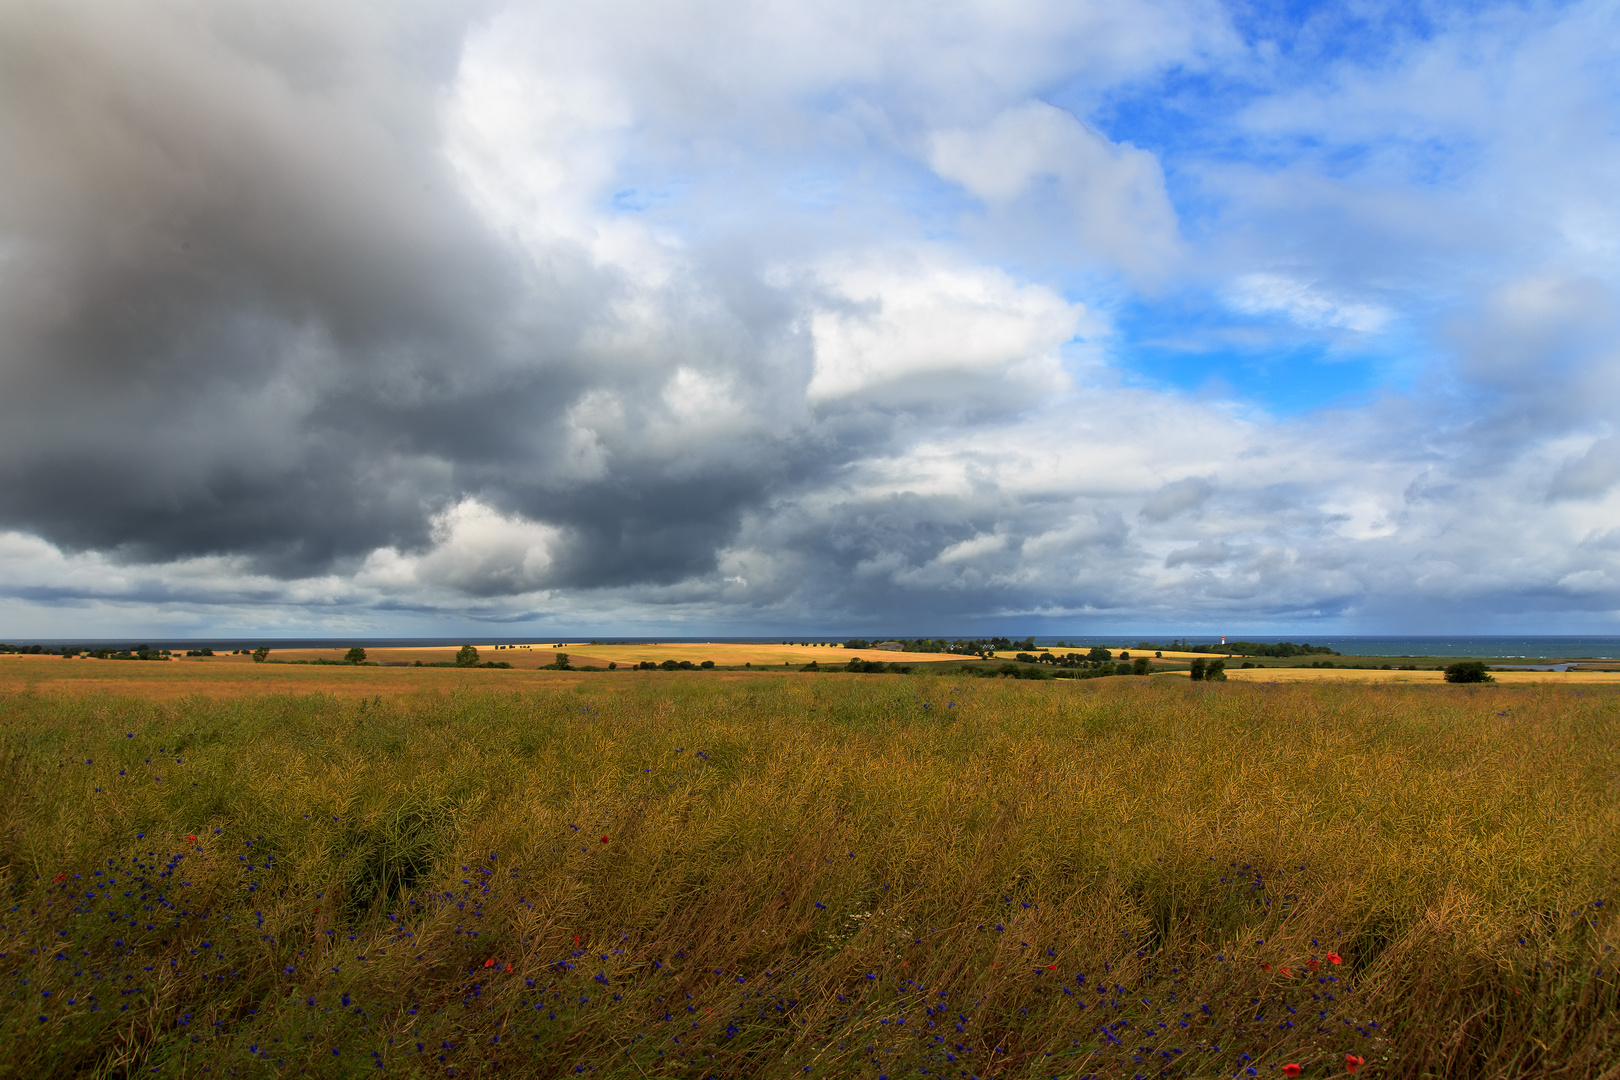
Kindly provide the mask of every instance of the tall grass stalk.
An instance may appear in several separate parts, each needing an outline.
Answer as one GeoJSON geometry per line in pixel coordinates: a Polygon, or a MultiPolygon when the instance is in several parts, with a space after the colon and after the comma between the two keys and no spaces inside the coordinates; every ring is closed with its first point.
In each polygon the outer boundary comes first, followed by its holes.
{"type": "Polygon", "coordinates": [[[1362,1076],[1598,1076],[1620,1059],[1613,894],[1620,815],[1620,695],[1560,688],[1201,685],[1170,679],[1113,679],[1081,684],[854,676],[779,677],[729,683],[665,675],[591,681],[536,693],[458,693],[355,701],[313,696],[165,701],[18,694],[0,699],[1,1074],[21,1076],[306,1076],[887,1077],[1269,1076],[1296,1062],[1315,1075],[1342,1075],[1347,1053],[1366,1059],[1362,1076]]]}

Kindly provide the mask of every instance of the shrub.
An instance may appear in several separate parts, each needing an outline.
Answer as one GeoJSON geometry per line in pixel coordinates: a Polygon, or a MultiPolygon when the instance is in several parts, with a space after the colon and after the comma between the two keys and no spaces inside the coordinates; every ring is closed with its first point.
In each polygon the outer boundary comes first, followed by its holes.
{"type": "Polygon", "coordinates": [[[1189,673],[1189,677],[1195,681],[1202,681],[1205,677],[1207,665],[1207,661],[1201,658],[1196,658],[1191,663],[1189,673]]]}
{"type": "Polygon", "coordinates": [[[1485,664],[1480,661],[1460,661],[1444,667],[1444,680],[1451,683],[1483,683],[1494,682],[1494,678],[1489,674],[1485,664]]]}
{"type": "Polygon", "coordinates": [[[356,646],[347,650],[344,658],[345,662],[358,665],[366,661],[366,653],[364,648],[356,646]]]}
{"type": "Polygon", "coordinates": [[[253,650],[252,655],[253,662],[262,663],[266,661],[270,651],[267,646],[260,646],[253,650]]]}
{"type": "Polygon", "coordinates": [[[455,662],[458,667],[472,667],[477,665],[479,661],[479,655],[477,649],[470,644],[464,644],[458,651],[455,657],[455,662]]]}

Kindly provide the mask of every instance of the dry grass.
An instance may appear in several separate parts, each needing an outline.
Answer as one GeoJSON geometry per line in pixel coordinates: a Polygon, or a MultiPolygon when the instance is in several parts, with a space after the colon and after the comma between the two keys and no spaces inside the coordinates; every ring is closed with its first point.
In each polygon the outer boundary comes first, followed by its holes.
{"type": "MultiPolygon", "coordinates": [[[[1445,686],[1445,672],[1402,672],[1346,667],[1249,667],[1249,669],[1226,669],[1226,678],[1235,678],[1240,682],[1279,683],[1292,682],[1356,682],[1395,685],[1399,683],[1438,683],[1445,686]]],[[[1495,672],[1489,676],[1509,687],[1525,687],[1529,685],[1554,685],[1558,687],[1593,687],[1620,682],[1620,672],[1495,672]]]]}
{"type": "Polygon", "coordinates": [[[1620,805],[1620,696],[1607,687],[1196,684],[1173,678],[1044,682],[829,675],[788,678],[288,668],[258,677],[477,676],[479,683],[391,682],[398,695],[274,694],[153,700],[56,690],[0,696],[0,884],[10,897],[0,931],[7,995],[0,1031],[12,1075],[449,1075],[648,1077],[993,1076],[1276,1075],[1285,1061],[1340,1074],[1346,1052],[1367,1058],[1366,1076],[1600,1076],[1620,1055],[1610,906],[1620,805]]]}
{"type": "MultiPolygon", "coordinates": [[[[588,664],[604,667],[611,662],[626,667],[643,661],[688,660],[698,664],[707,659],[721,666],[741,666],[747,664],[762,667],[798,666],[812,661],[845,663],[850,657],[883,658],[894,655],[880,650],[851,650],[830,646],[711,642],[707,643],[663,643],[595,645],[579,643],[518,644],[498,650],[493,646],[479,646],[480,659],[510,662],[514,667],[529,668],[552,664],[556,652],[565,652],[573,665],[588,664]]],[[[412,648],[367,648],[368,658],[376,661],[433,662],[453,659],[457,646],[436,646],[412,648]]],[[[277,650],[273,655],[285,659],[341,659],[346,649],[277,650]]],[[[954,659],[950,654],[908,653],[905,659],[913,661],[954,659]]],[[[223,657],[224,662],[245,661],[246,657],[223,657]]]]}

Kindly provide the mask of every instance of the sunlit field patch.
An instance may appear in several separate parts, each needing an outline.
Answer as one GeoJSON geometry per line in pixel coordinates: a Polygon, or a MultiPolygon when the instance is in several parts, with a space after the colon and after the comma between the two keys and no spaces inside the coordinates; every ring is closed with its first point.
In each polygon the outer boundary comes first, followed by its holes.
{"type": "Polygon", "coordinates": [[[1155,1077],[1160,1076],[1595,1076],[1619,1058],[1613,917],[1620,697],[1611,688],[1201,684],[1162,678],[1061,683],[826,675],[726,680],[628,677],[362,697],[307,694],[166,700],[12,692],[0,698],[2,1071],[21,1076],[1155,1077]]]}

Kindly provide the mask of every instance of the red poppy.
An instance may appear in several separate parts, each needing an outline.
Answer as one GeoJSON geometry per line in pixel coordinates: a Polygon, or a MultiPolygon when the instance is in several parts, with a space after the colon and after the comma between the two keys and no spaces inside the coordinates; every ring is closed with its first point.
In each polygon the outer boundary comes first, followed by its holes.
{"type": "Polygon", "coordinates": [[[1365,1059],[1361,1056],[1354,1054],[1347,1053],[1345,1056],[1345,1061],[1347,1072],[1352,1074],[1356,1073],[1363,1064],[1365,1064],[1365,1059]]]}
{"type": "Polygon", "coordinates": [[[1284,966],[1280,968],[1280,973],[1285,977],[1292,978],[1293,974],[1288,966],[1284,966]]]}
{"type": "Polygon", "coordinates": [[[576,934],[573,939],[573,943],[576,948],[580,945],[580,937],[576,934]]]}
{"type": "Polygon", "coordinates": [[[188,834],[186,838],[188,842],[195,844],[197,841],[197,836],[193,834],[188,834]]]}
{"type": "Polygon", "coordinates": [[[1331,952],[1326,956],[1330,963],[1337,965],[1341,964],[1342,962],[1340,955],[1335,952],[1331,952]]]}
{"type": "Polygon", "coordinates": [[[1262,970],[1270,972],[1272,966],[1267,962],[1262,962],[1260,966],[1261,966],[1262,970]]]}
{"type": "Polygon", "coordinates": [[[603,844],[607,844],[609,841],[609,837],[605,835],[600,838],[600,842],[603,844]]]}
{"type": "Polygon", "coordinates": [[[60,883],[66,880],[68,876],[64,871],[55,876],[52,883],[60,883]]]}
{"type": "Polygon", "coordinates": [[[484,967],[487,968],[494,966],[496,962],[493,957],[486,959],[484,967]]]}
{"type": "Polygon", "coordinates": [[[1314,972],[1318,970],[1320,966],[1320,963],[1317,958],[1312,957],[1307,961],[1307,965],[1310,971],[1314,972]]]}
{"type": "Polygon", "coordinates": [[[1048,966],[1048,971],[1054,971],[1057,969],[1057,965],[1053,964],[1048,966]]]}
{"type": "Polygon", "coordinates": [[[1303,1070],[1301,1066],[1295,1063],[1288,1063],[1283,1066],[1283,1072],[1285,1076],[1292,1077],[1296,1077],[1300,1076],[1303,1070]]]}
{"type": "Polygon", "coordinates": [[[510,974],[513,970],[512,965],[508,962],[505,966],[505,970],[510,974]]]}

